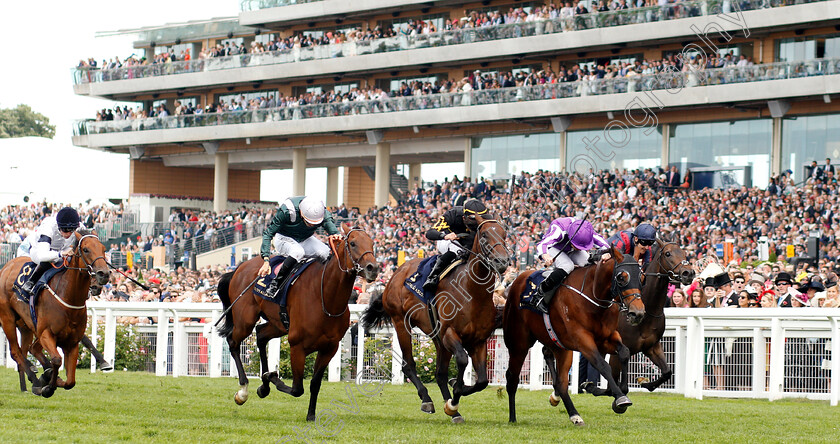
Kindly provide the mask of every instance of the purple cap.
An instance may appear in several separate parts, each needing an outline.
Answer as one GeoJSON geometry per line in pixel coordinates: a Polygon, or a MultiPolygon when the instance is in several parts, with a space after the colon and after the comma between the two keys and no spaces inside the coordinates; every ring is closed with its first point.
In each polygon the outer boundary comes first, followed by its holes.
{"type": "Polygon", "coordinates": [[[589,222],[584,220],[582,221],[578,220],[571,223],[568,233],[571,237],[571,243],[577,250],[587,250],[591,249],[594,243],[593,234],[594,236],[594,230],[592,226],[589,222]]]}

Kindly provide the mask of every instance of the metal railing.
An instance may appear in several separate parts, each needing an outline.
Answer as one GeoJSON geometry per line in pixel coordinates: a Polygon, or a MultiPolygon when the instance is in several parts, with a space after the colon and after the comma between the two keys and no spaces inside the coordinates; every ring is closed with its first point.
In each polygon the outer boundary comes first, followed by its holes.
{"type": "MultiPolygon", "coordinates": [[[[831,308],[719,309],[670,309],[666,310],[667,326],[663,341],[666,357],[674,372],[673,379],[660,390],[699,399],[705,396],[775,399],[795,397],[829,401],[832,406],[837,406],[840,392],[840,309],[831,308]]],[[[223,313],[220,303],[88,302],[93,333],[103,321],[105,338],[91,337],[95,344],[104,340],[103,352],[107,360],[113,360],[115,354],[117,317],[137,317],[150,324],[135,327],[144,338],[155,337],[154,360],[146,367],[160,376],[236,376],[222,341],[212,323],[223,313]]],[[[355,328],[364,305],[350,305],[352,327],[346,334],[337,353],[328,366],[328,379],[335,382],[355,378],[361,370],[363,379],[384,379],[396,384],[405,384],[395,330],[387,328],[364,334],[355,328]],[[377,339],[381,347],[366,347],[365,342],[377,339]]],[[[550,389],[550,380],[538,342],[531,352],[519,377],[520,385],[533,390],[550,389]]],[[[508,359],[501,330],[497,330],[488,343],[488,376],[492,385],[504,385],[508,359]]],[[[631,358],[630,372],[631,390],[642,390],[636,381],[637,377],[651,377],[660,374],[645,357],[637,355],[631,358]]],[[[579,385],[577,366],[579,355],[575,353],[570,380],[570,389],[573,394],[579,385]]],[[[268,350],[268,360],[274,366],[279,360],[279,341],[271,341],[268,350]]],[[[15,367],[3,339],[0,354],[0,366],[15,367]]],[[[247,359],[253,355],[253,343],[247,343],[241,351],[247,359]]],[[[469,367],[465,378],[470,382],[475,375],[469,367]]],[[[416,335],[419,341],[428,341],[421,335],[416,335]]]]}
{"type": "Polygon", "coordinates": [[[95,83],[131,79],[279,64],[362,55],[508,39],[635,24],[649,23],[718,14],[722,11],[734,11],[733,3],[743,11],[825,1],[829,0],[746,0],[734,2],[718,0],[705,1],[688,1],[659,6],[586,14],[570,17],[474,28],[467,28],[426,34],[408,35],[281,50],[270,52],[243,54],[231,56],[156,64],[138,65],[112,69],[72,68],[74,84],[95,83]]]}
{"type": "Polygon", "coordinates": [[[323,1],[325,0],[242,0],[240,3],[240,11],[253,11],[270,8],[286,6],[298,4],[303,4],[323,1]]]}
{"type": "Polygon", "coordinates": [[[674,91],[681,88],[755,82],[816,76],[833,75],[840,73],[840,59],[816,59],[802,62],[784,62],[740,67],[736,66],[710,69],[702,69],[614,78],[495,89],[473,90],[468,92],[446,93],[404,97],[384,97],[379,100],[341,102],[270,108],[252,110],[111,121],[77,121],[74,129],[75,135],[185,128],[256,123],[408,111],[510,103],[658,90],[674,91]]]}

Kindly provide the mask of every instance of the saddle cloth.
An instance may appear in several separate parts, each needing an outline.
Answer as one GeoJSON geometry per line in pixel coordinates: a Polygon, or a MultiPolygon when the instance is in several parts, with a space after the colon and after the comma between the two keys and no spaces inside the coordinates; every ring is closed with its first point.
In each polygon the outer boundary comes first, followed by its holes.
{"type": "Polygon", "coordinates": [[[255,283],[253,291],[256,295],[262,298],[282,305],[286,305],[286,299],[288,291],[291,286],[309,265],[316,261],[314,258],[307,258],[297,264],[292,270],[282,284],[279,290],[279,297],[275,299],[271,295],[267,294],[268,287],[285,259],[283,256],[275,256],[269,259],[270,270],[269,274],[255,283]]]}
{"type": "Polygon", "coordinates": [[[33,262],[27,262],[22,266],[13,286],[13,289],[18,298],[28,304],[30,308],[30,314],[34,325],[37,325],[37,320],[35,308],[38,296],[50,280],[59,273],[66,271],[66,267],[62,266],[57,268],[53,267],[47,270],[35,284],[31,296],[21,289],[24,283],[28,281],[29,277],[37,268],[37,264],[33,262]]]}
{"type": "MultiPolygon", "coordinates": [[[[405,282],[405,286],[419,299],[425,304],[428,305],[435,295],[435,291],[426,291],[422,288],[435,265],[438,255],[434,255],[421,261],[417,269],[405,282]]],[[[461,258],[457,259],[448,267],[442,272],[440,278],[441,280],[464,261],[461,258]]]]}
{"type": "Polygon", "coordinates": [[[533,272],[528,278],[520,296],[520,307],[529,309],[536,312],[543,313],[528,304],[537,292],[540,285],[548,276],[552,270],[546,269],[547,270],[533,272]]]}

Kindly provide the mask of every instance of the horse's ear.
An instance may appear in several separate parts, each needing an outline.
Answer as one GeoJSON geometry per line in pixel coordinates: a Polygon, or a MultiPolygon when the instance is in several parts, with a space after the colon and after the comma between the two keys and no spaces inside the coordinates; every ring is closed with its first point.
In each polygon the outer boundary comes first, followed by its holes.
{"type": "Polygon", "coordinates": [[[342,222],[341,225],[341,231],[344,236],[345,236],[350,232],[350,228],[348,224],[346,222],[342,222]]]}
{"type": "Polygon", "coordinates": [[[610,251],[613,258],[615,258],[615,262],[618,263],[622,262],[624,257],[620,250],[615,247],[615,245],[611,245],[610,247],[610,251]]]}

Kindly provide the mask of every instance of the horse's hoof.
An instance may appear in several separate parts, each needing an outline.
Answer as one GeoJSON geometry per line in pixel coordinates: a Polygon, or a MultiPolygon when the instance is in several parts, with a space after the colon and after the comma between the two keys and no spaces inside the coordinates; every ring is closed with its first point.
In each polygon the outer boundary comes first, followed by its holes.
{"type": "Polygon", "coordinates": [[[49,398],[53,395],[55,391],[55,387],[49,385],[47,386],[42,388],[41,391],[41,396],[45,398],[49,398]]]}
{"type": "Polygon", "coordinates": [[[243,385],[236,393],[234,397],[234,399],[237,405],[243,405],[247,400],[249,395],[247,389],[247,385],[243,385]]]}
{"type": "Polygon", "coordinates": [[[317,420],[317,415],[308,415],[306,419],[307,422],[313,422],[317,420]]]}
{"type": "Polygon", "coordinates": [[[561,400],[560,398],[555,396],[554,392],[553,391],[550,395],[549,400],[551,406],[553,407],[557,407],[559,404],[561,400]]]}
{"type": "Polygon", "coordinates": [[[270,386],[266,385],[260,385],[257,389],[257,393],[260,399],[264,398],[270,394],[270,386]]]}
{"type": "Polygon", "coordinates": [[[576,426],[581,427],[585,426],[585,422],[583,420],[580,415],[574,415],[570,417],[571,422],[576,426]]]}
{"type": "Polygon", "coordinates": [[[591,393],[594,388],[595,388],[595,384],[593,382],[589,381],[585,381],[579,384],[579,392],[582,393],[586,392],[591,393]]]}
{"type": "Polygon", "coordinates": [[[613,411],[618,414],[622,414],[626,412],[627,408],[632,405],[632,403],[627,396],[622,396],[615,399],[612,405],[613,411]]]}
{"type": "MultiPolygon", "coordinates": [[[[43,387],[33,385],[31,391],[32,389],[31,393],[38,396],[42,396],[41,395],[43,387]]],[[[27,393],[29,392],[23,391],[23,393],[27,393]]]]}
{"type": "Polygon", "coordinates": [[[461,424],[465,423],[465,421],[464,417],[459,415],[460,416],[455,416],[452,418],[452,422],[455,424],[461,424]]]}
{"type": "Polygon", "coordinates": [[[450,416],[455,416],[458,412],[459,405],[455,404],[452,404],[451,399],[450,399],[446,401],[444,408],[445,413],[450,416]]]}
{"type": "Polygon", "coordinates": [[[105,372],[112,372],[114,369],[113,365],[110,364],[106,362],[100,365],[100,371],[105,372]]]}
{"type": "Polygon", "coordinates": [[[430,401],[431,402],[423,402],[421,405],[421,411],[428,414],[434,414],[435,410],[434,403],[430,401]]]}

